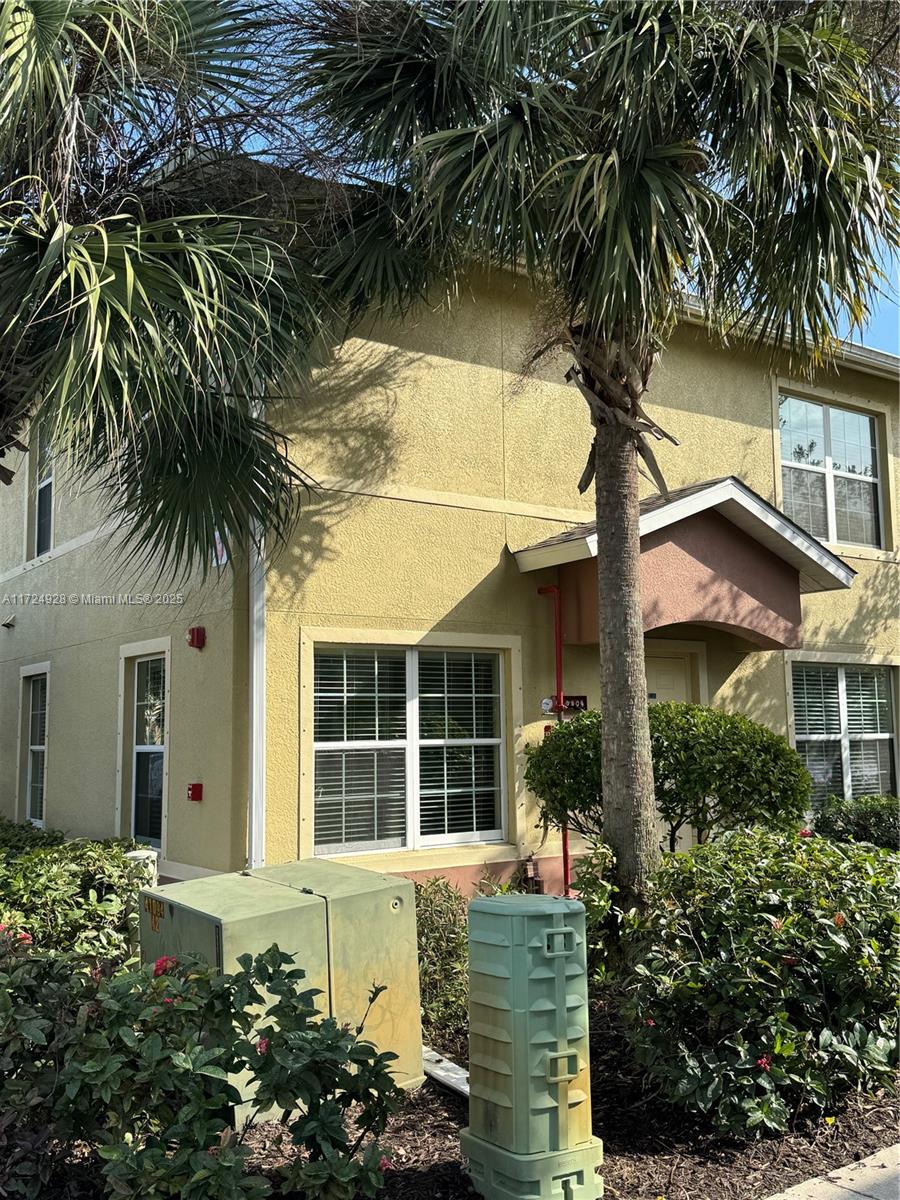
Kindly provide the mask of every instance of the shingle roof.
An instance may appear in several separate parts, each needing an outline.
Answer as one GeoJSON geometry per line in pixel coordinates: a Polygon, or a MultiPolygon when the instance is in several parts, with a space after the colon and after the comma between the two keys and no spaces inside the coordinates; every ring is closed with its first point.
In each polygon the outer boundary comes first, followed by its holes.
{"type": "MultiPolygon", "coordinates": [[[[670,490],[668,498],[659,493],[655,493],[640,501],[640,512],[642,516],[663,508],[669,504],[707,489],[729,477],[719,477],[680,488],[670,490]]],[[[596,522],[592,521],[577,525],[566,531],[528,546],[529,550],[561,544],[582,539],[594,533],[596,529],[596,522]]]]}

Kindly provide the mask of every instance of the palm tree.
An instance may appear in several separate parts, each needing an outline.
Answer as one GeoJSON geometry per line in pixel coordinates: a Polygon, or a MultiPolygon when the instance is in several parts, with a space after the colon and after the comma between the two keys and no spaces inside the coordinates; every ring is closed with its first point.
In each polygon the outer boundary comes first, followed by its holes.
{"type": "Polygon", "coordinates": [[[886,96],[892,81],[853,36],[855,9],[849,4],[718,0],[311,0],[291,8],[293,38],[285,53],[285,70],[298,94],[298,116],[328,157],[342,157],[344,188],[332,241],[324,246],[318,265],[353,311],[416,303],[436,284],[451,287],[476,264],[523,273],[546,301],[533,359],[563,350],[566,376],[588,405],[595,433],[579,488],[595,485],[605,833],[617,856],[620,881],[628,896],[640,898],[658,853],[647,709],[639,577],[638,483],[642,469],[665,491],[651,444],[666,434],[643,407],[656,359],[686,302],[698,307],[713,331],[788,350],[794,361],[816,362],[833,352],[842,318],[860,328],[879,283],[879,243],[897,237],[896,133],[886,96]]]}
{"type": "Polygon", "coordinates": [[[319,328],[324,303],[309,275],[295,270],[279,172],[259,156],[278,120],[260,40],[264,19],[236,0],[4,0],[0,7],[0,456],[0,482],[13,479],[11,449],[24,450],[28,429],[39,425],[74,474],[100,487],[134,551],[153,558],[158,570],[212,564],[217,533],[232,554],[268,533],[274,542],[290,530],[300,478],[265,410],[273,388],[290,382],[319,328]]]}

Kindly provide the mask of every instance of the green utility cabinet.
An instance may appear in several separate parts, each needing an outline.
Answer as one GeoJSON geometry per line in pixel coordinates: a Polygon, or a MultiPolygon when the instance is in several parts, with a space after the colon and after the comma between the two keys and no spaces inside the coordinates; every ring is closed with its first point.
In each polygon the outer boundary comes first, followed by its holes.
{"type": "Polygon", "coordinates": [[[587,987],[584,906],[576,900],[526,895],[508,895],[473,900],[469,907],[470,986],[470,1088],[469,1127],[460,1135],[474,1188],[489,1200],[554,1200],[596,1200],[604,1190],[595,1169],[602,1161],[602,1143],[591,1134],[587,987]]]}
{"type": "Polygon", "coordinates": [[[235,970],[239,955],[260,953],[274,943],[296,957],[296,965],[304,969],[308,986],[321,991],[316,1004],[324,1014],[355,1027],[363,1020],[373,982],[387,986],[367,1018],[364,1035],[381,1049],[399,1055],[392,1069],[402,1087],[416,1087],[423,1079],[417,951],[413,884],[407,880],[324,860],[308,860],[234,874],[225,874],[144,890],[141,894],[141,956],[148,963],[165,954],[200,956],[221,971],[235,970]]]}

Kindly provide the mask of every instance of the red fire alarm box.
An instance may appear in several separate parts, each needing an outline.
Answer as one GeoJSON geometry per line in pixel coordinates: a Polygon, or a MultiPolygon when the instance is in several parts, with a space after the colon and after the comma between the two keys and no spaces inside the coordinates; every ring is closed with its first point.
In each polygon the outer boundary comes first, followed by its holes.
{"type": "Polygon", "coordinates": [[[199,626],[188,629],[187,642],[190,647],[202,650],[205,645],[206,639],[206,634],[205,627],[199,626]]]}
{"type": "Polygon", "coordinates": [[[203,795],[203,784],[199,782],[187,784],[187,801],[198,802],[202,801],[203,795]]]}

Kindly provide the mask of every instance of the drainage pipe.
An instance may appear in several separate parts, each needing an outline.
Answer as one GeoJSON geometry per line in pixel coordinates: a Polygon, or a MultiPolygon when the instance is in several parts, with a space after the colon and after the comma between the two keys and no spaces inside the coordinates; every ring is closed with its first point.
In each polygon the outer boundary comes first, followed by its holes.
{"type": "MultiPolygon", "coordinates": [[[[558,723],[562,722],[565,705],[563,678],[562,638],[561,615],[561,588],[557,585],[547,585],[537,589],[539,595],[549,595],[553,598],[554,618],[555,679],[556,685],[553,708],[558,723]]],[[[562,838],[563,878],[565,896],[569,896],[571,889],[571,874],[568,827],[567,823],[563,823],[561,832],[562,838]]]]}

